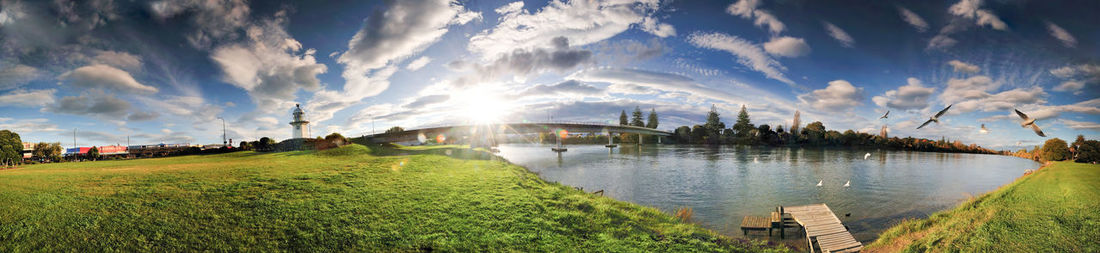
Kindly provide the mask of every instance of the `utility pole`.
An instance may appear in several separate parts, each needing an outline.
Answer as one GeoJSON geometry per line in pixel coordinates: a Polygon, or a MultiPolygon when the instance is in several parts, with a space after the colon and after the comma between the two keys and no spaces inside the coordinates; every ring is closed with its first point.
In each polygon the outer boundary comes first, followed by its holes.
{"type": "Polygon", "coordinates": [[[372,135],[376,134],[375,125],[375,119],[372,114],[369,114],[370,118],[371,116],[372,128],[372,135]]]}
{"type": "Polygon", "coordinates": [[[78,129],[74,128],[74,133],[73,138],[74,146],[72,147],[77,148],[76,136],[76,132],[77,130],[78,129]]]}

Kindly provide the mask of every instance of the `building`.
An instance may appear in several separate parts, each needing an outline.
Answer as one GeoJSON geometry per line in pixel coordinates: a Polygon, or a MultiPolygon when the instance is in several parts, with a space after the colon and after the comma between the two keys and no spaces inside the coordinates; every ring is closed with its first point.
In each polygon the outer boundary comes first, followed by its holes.
{"type": "Polygon", "coordinates": [[[308,128],[309,121],[305,120],[303,111],[300,107],[300,105],[296,104],[296,108],[293,112],[293,121],[289,124],[293,126],[292,133],[292,139],[307,138],[311,135],[307,132],[308,128]]]}
{"type": "Polygon", "coordinates": [[[23,147],[22,152],[21,150],[23,159],[28,159],[32,157],[33,156],[33,152],[36,144],[31,142],[22,142],[23,147]]]}

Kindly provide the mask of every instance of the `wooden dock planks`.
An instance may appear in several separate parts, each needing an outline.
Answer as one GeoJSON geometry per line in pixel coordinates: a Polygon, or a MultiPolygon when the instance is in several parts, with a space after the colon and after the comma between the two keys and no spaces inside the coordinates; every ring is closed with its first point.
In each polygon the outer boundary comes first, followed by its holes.
{"type": "Polygon", "coordinates": [[[796,221],[804,227],[807,237],[811,252],[813,252],[813,244],[815,241],[822,252],[855,252],[862,249],[862,244],[855,240],[828,206],[824,204],[810,204],[812,205],[784,207],[784,211],[791,214],[796,221]]]}

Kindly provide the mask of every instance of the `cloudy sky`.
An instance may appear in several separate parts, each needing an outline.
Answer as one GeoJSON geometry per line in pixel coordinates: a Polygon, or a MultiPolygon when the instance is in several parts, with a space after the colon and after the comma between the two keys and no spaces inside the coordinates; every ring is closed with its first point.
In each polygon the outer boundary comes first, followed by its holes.
{"type": "Polygon", "coordinates": [[[220,143],[222,118],[233,140],[253,140],[266,135],[280,140],[290,136],[290,112],[296,103],[303,105],[315,136],[335,132],[356,136],[396,125],[408,128],[492,120],[512,122],[558,120],[616,123],[620,110],[657,110],[663,130],[702,122],[710,106],[715,104],[729,125],[740,106],[747,106],[754,123],[789,126],[792,113],[800,109],[803,123],[821,120],[827,128],[875,132],[886,123],[892,135],[957,139],[997,149],[1036,144],[1044,139],[1019,126],[1013,107],[1031,114],[1050,136],[1071,139],[1079,133],[1097,139],[1100,131],[1100,41],[1100,1],[949,0],[945,1],[663,1],[659,0],[569,1],[302,1],[186,0],[176,1],[0,1],[0,128],[18,131],[25,141],[59,141],[70,147],[74,128],[80,145],[131,143],[220,143]],[[915,126],[948,104],[955,104],[942,123],[916,131],[915,126]],[[978,132],[982,123],[991,130],[986,135],[978,132]],[[892,113],[886,121],[877,118],[888,110],[892,113]]]}

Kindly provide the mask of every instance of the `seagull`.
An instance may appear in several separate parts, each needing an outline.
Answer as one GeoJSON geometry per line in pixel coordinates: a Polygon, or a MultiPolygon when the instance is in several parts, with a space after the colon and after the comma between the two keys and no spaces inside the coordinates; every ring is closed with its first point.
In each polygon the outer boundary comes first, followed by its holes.
{"type": "Polygon", "coordinates": [[[890,112],[889,109],[885,114],[880,117],[879,119],[884,119],[888,118],[888,116],[890,112]]]}
{"type": "Polygon", "coordinates": [[[844,185],[845,188],[850,187],[850,180],[848,180],[844,185]]]}
{"type": "Polygon", "coordinates": [[[981,124],[981,127],[979,131],[982,134],[988,134],[989,132],[989,131],[985,126],[984,124],[981,124]]]}
{"type": "Polygon", "coordinates": [[[916,129],[919,129],[927,125],[932,122],[936,122],[938,125],[939,121],[939,117],[946,113],[947,110],[951,108],[952,105],[949,105],[949,106],[940,111],[935,115],[931,117],[930,118],[929,120],[925,122],[916,129]]]}
{"type": "Polygon", "coordinates": [[[864,157],[865,161],[866,160],[872,155],[870,153],[866,153],[864,157]]]}
{"type": "Polygon", "coordinates": [[[756,157],[754,157],[754,163],[759,163],[758,158],[756,157]]]}
{"type": "Polygon", "coordinates": [[[815,186],[821,187],[823,184],[823,180],[820,180],[818,184],[815,186]]]}
{"type": "Polygon", "coordinates": [[[1037,120],[1033,118],[1030,118],[1025,114],[1021,112],[1017,109],[1014,109],[1017,114],[1025,121],[1021,123],[1021,126],[1025,128],[1029,126],[1033,129],[1036,134],[1042,137],[1046,137],[1046,136],[1038,126],[1034,123],[1037,120]]]}

